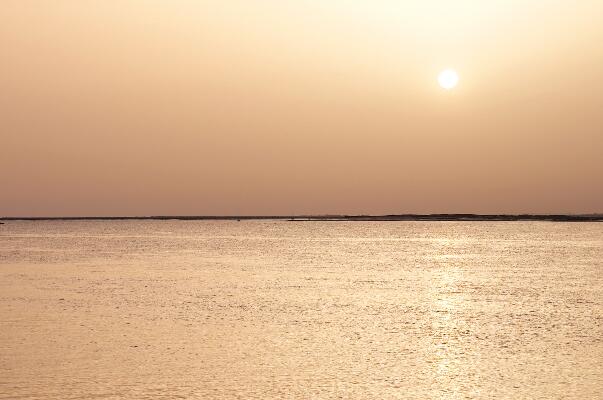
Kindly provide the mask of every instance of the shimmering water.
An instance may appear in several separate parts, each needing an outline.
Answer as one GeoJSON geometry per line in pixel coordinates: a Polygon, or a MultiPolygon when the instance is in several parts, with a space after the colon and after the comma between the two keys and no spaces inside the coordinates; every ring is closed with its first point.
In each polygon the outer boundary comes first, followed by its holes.
{"type": "Polygon", "coordinates": [[[0,227],[0,398],[107,399],[133,398],[265,399],[274,398],[437,399],[487,398],[530,399],[603,399],[603,224],[576,223],[338,222],[174,222],[124,222],[10,222],[0,227]]]}

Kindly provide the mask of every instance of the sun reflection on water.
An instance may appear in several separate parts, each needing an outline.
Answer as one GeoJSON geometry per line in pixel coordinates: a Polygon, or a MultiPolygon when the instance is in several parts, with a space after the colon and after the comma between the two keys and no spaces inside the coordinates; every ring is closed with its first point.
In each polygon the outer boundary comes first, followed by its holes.
{"type": "Polygon", "coordinates": [[[465,366],[460,362],[465,354],[462,341],[463,328],[459,316],[463,314],[463,309],[467,303],[458,285],[463,279],[463,269],[454,266],[440,271],[433,277],[430,295],[431,299],[430,313],[431,329],[431,347],[430,363],[432,367],[432,375],[434,379],[433,386],[437,393],[433,393],[436,399],[438,394],[440,398],[449,399],[459,398],[463,392],[461,383],[457,377],[465,375],[463,370],[465,366]]]}

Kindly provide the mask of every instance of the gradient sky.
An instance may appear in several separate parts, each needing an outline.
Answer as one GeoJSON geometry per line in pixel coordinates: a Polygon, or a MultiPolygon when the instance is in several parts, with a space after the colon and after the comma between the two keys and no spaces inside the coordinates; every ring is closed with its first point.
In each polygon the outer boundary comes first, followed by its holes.
{"type": "Polygon", "coordinates": [[[0,5],[0,216],[211,214],[398,213],[461,212],[494,213],[585,213],[603,210],[603,1],[572,1],[316,0],[71,0],[1,0],[0,5]],[[455,67],[462,79],[456,90],[444,91],[437,84],[438,71],[455,67]]]}

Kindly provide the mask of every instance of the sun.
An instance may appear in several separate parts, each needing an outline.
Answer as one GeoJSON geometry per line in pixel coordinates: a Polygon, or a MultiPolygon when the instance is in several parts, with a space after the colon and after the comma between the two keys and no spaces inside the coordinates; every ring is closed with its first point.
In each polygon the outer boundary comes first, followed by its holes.
{"type": "Polygon", "coordinates": [[[438,82],[441,87],[447,90],[453,89],[457,86],[459,81],[459,77],[456,71],[451,69],[447,69],[439,73],[438,82]]]}

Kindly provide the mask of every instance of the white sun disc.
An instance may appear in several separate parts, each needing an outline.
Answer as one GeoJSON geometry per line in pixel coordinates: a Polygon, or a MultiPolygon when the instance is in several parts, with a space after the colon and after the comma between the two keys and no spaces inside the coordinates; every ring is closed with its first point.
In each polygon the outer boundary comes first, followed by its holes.
{"type": "Polygon", "coordinates": [[[438,78],[438,82],[441,87],[447,90],[454,89],[452,88],[456,87],[459,81],[459,77],[456,71],[451,69],[446,69],[439,74],[438,78]]]}

